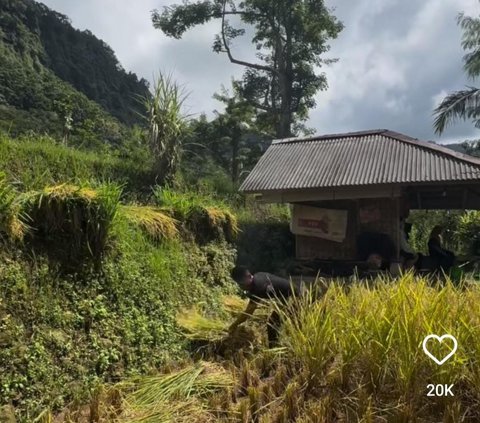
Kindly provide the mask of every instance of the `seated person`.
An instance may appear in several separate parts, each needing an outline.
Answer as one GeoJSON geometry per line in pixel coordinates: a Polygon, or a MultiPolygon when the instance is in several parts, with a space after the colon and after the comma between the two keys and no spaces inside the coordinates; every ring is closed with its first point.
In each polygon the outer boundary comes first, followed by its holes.
{"type": "Polygon", "coordinates": [[[368,266],[368,269],[372,271],[381,270],[385,266],[383,257],[380,254],[376,253],[372,253],[367,257],[366,261],[368,266]]]}
{"type": "Polygon", "coordinates": [[[394,244],[390,237],[387,234],[375,232],[362,232],[357,238],[357,254],[359,259],[368,263],[369,270],[384,270],[389,269],[391,261],[395,254],[395,249],[394,244]]]}
{"type": "Polygon", "coordinates": [[[453,265],[455,261],[455,255],[451,252],[442,247],[442,240],[441,235],[443,231],[442,227],[437,225],[432,229],[428,243],[429,254],[434,261],[437,268],[440,268],[446,271],[450,269],[453,265]]]}

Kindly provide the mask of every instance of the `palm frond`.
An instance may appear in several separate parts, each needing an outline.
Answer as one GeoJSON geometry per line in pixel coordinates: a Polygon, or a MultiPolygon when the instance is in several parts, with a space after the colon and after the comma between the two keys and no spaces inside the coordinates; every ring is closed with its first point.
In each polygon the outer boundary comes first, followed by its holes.
{"type": "Polygon", "coordinates": [[[464,69],[469,77],[474,78],[480,75],[480,19],[464,15],[463,13],[458,16],[458,22],[463,31],[462,40],[462,48],[468,52],[464,57],[464,69]]]}
{"type": "Polygon", "coordinates": [[[434,125],[435,132],[438,134],[442,134],[446,128],[448,126],[458,120],[465,120],[470,119],[477,120],[480,116],[480,89],[473,87],[466,87],[469,89],[454,92],[448,95],[434,111],[435,120],[434,125]]]}
{"type": "Polygon", "coordinates": [[[463,59],[464,61],[464,67],[465,71],[469,77],[473,79],[480,75],[480,48],[476,48],[475,50],[466,54],[463,59]]]}

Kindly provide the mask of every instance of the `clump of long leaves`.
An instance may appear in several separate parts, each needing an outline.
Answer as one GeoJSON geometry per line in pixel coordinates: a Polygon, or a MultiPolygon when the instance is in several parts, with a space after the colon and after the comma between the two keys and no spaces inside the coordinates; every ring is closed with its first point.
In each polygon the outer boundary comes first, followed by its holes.
{"type": "Polygon", "coordinates": [[[162,184],[166,181],[170,180],[176,171],[181,156],[183,143],[186,130],[186,118],[182,111],[183,105],[187,97],[188,97],[183,88],[169,75],[160,74],[154,82],[153,90],[152,94],[143,99],[146,111],[146,119],[148,123],[148,140],[150,148],[155,160],[155,170],[157,174],[158,182],[162,184]]]}

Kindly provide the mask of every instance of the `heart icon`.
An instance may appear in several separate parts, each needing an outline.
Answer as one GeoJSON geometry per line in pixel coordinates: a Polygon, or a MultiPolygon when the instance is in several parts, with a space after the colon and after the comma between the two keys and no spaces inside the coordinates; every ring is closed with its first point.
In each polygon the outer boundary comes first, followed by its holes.
{"type": "Polygon", "coordinates": [[[447,334],[440,336],[433,334],[426,336],[422,344],[425,354],[429,357],[439,365],[444,364],[448,359],[454,355],[457,349],[458,345],[456,338],[451,335],[447,334]],[[453,349],[441,360],[437,359],[427,348],[427,344],[430,339],[434,339],[441,343],[446,339],[452,340],[453,344],[453,349]]]}

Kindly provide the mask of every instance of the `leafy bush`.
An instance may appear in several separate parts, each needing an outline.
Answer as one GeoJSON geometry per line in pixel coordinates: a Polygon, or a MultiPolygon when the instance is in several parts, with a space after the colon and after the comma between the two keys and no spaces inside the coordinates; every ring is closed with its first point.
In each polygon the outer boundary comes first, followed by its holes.
{"type": "Polygon", "coordinates": [[[251,271],[255,271],[279,272],[286,269],[290,260],[295,256],[294,245],[294,236],[290,230],[290,217],[289,210],[286,206],[266,205],[256,204],[244,209],[239,218],[240,234],[236,243],[238,251],[237,259],[238,263],[249,267],[251,271]]]}
{"type": "Polygon", "coordinates": [[[476,211],[466,211],[459,219],[457,233],[458,239],[463,253],[477,256],[480,255],[480,212],[476,211]]]}

